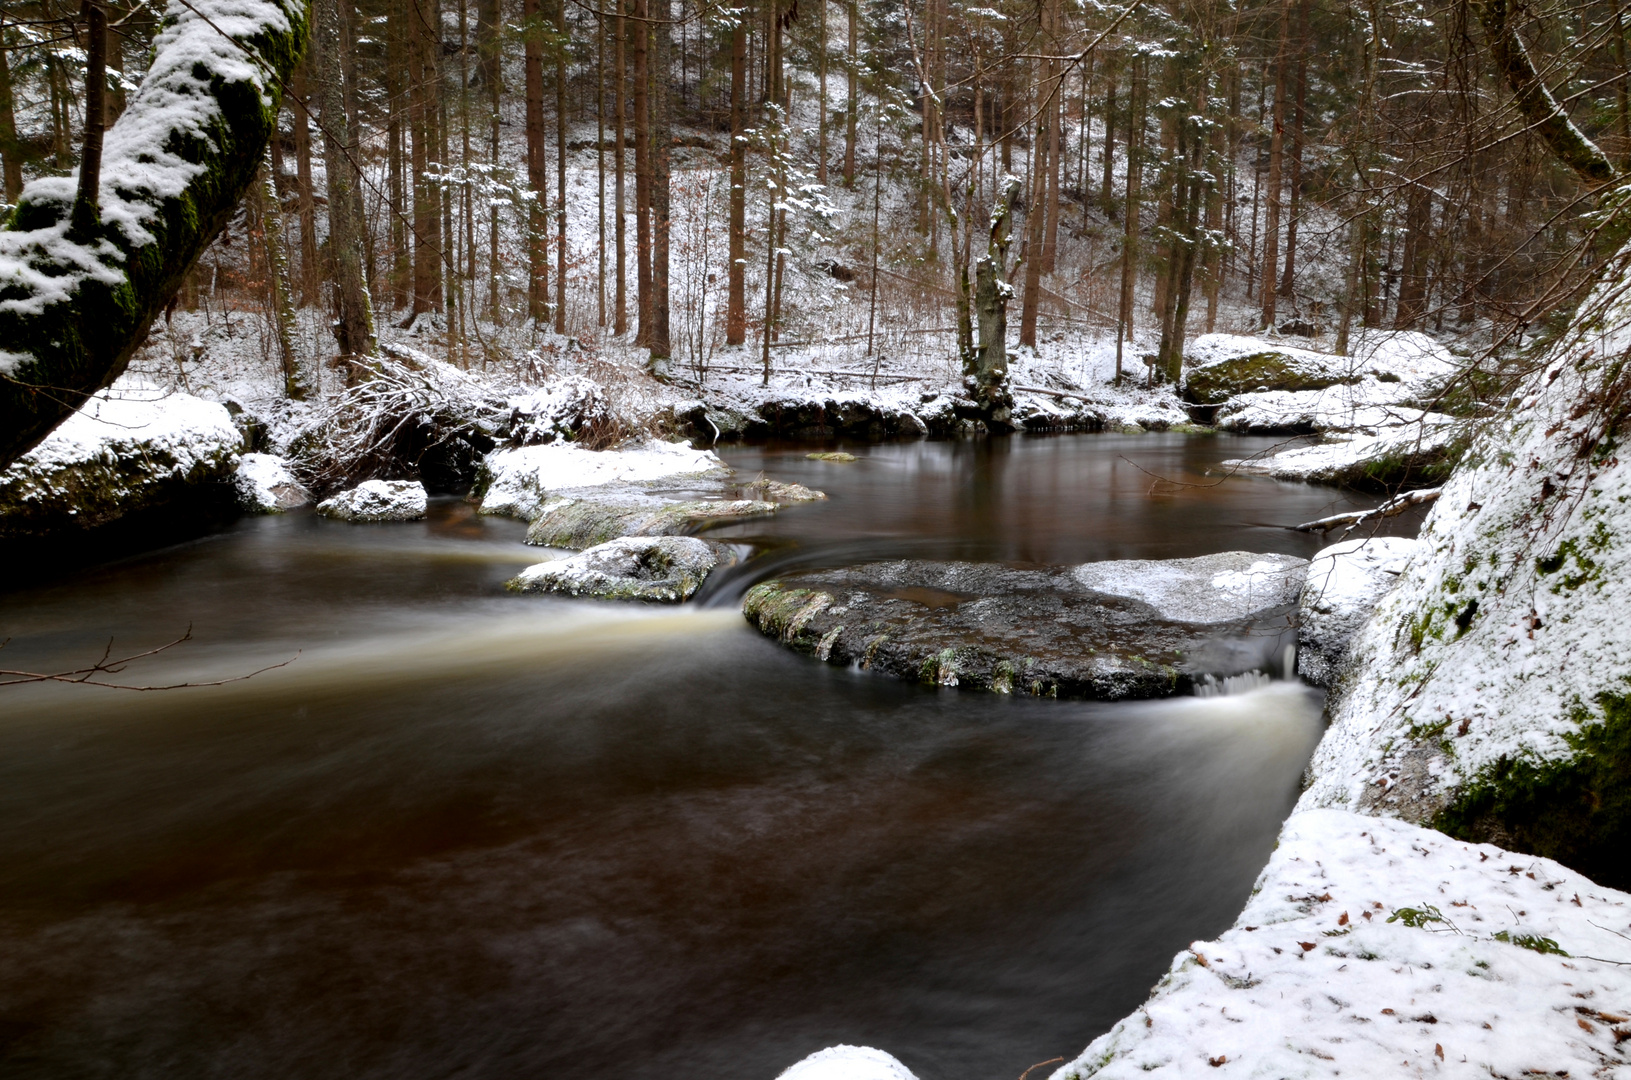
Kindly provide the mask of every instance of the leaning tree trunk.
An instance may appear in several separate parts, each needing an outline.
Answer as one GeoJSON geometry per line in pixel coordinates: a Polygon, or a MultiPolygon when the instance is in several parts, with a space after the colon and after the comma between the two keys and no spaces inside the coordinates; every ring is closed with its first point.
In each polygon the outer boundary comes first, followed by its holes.
{"type": "Polygon", "coordinates": [[[225,225],[253,178],[275,124],[282,86],[305,51],[309,31],[305,5],[295,0],[175,0],[154,43],[152,64],[133,100],[104,138],[97,221],[82,240],[67,236],[77,187],[74,177],[48,177],[29,183],[0,238],[0,468],[32,448],[91,395],[117,378],[201,253],[225,225]]]}

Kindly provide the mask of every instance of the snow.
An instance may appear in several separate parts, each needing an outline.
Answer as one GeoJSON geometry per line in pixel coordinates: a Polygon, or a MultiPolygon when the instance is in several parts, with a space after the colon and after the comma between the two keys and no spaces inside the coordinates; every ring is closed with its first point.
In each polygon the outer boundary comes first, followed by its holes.
{"type": "Polygon", "coordinates": [[[1300,601],[1298,673],[1315,685],[1329,686],[1334,681],[1352,639],[1370,616],[1379,601],[1394,585],[1421,545],[1417,539],[1377,536],[1339,542],[1319,551],[1310,562],[1300,601]]]}
{"type": "Polygon", "coordinates": [[[568,375],[531,392],[510,397],[511,418],[510,427],[511,438],[522,445],[570,440],[588,425],[610,421],[613,415],[606,393],[598,384],[581,375],[568,375]]]}
{"type": "Polygon", "coordinates": [[[480,513],[508,515],[533,520],[551,495],[588,489],[645,485],[682,478],[722,477],[728,474],[727,466],[711,451],[694,449],[684,443],[655,440],[625,449],[594,451],[563,442],[495,451],[487,456],[484,469],[491,478],[480,507],[480,513]]]}
{"type": "Polygon", "coordinates": [[[1072,570],[1072,576],[1085,587],[1105,594],[1134,598],[1155,608],[1164,618],[1191,623],[1216,623],[1244,619],[1264,610],[1294,603],[1302,586],[1305,560],[1286,555],[1228,552],[1196,558],[1169,560],[1122,560],[1083,564],[1072,570]]]}
{"type": "Polygon", "coordinates": [[[339,493],[318,504],[317,512],[322,515],[352,522],[383,522],[416,520],[424,517],[427,509],[427,495],[423,485],[416,481],[368,480],[351,489],[339,493]]]}
{"type": "Polygon", "coordinates": [[[1233,929],[1180,952],[1148,1001],[1053,1074],[1055,1080],[1165,1076],[1282,1078],[1415,1076],[1516,1077],[1530,1072],[1581,1077],[1631,1077],[1621,1033],[1631,1033],[1631,966],[1631,895],[1606,889],[1552,861],[1461,842],[1413,825],[1334,810],[1311,810],[1292,816],[1233,929]],[[1548,940],[1568,955],[1539,952],[1513,942],[1548,940]]]}
{"type": "MultiPolygon", "coordinates": [[[[292,24],[282,4],[269,0],[177,0],[166,7],[165,26],[154,41],[153,63],[123,113],[105,135],[99,202],[102,223],[117,227],[127,248],[140,249],[156,240],[146,225],[158,219],[163,200],[177,198],[207,171],[194,149],[199,139],[221,152],[217,131],[224,122],[213,84],[247,83],[269,105],[268,72],[240,44],[267,32],[286,33],[292,24]]],[[[39,316],[52,305],[68,301],[87,281],[117,287],[123,284],[127,253],[104,237],[87,244],[68,239],[68,209],[76,196],[75,176],[38,178],[25,188],[21,200],[37,205],[59,204],[62,214],[53,224],[33,230],[0,231],[0,312],[39,316]]],[[[33,356],[8,352],[0,361],[0,372],[12,375],[33,361],[33,356]]]]}
{"type": "Polygon", "coordinates": [[[611,540],[568,557],[527,566],[509,585],[519,592],[552,592],[615,599],[635,599],[674,603],[688,600],[720,561],[715,546],[694,537],[684,536],[628,537],[611,540]]]}
{"type": "Polygon", "coordinates": [[[1616,298],[1611,285],[1593,299],[1505,415],[1486,425],[1422,526],[1422,549],[1354,643],[1355,671],[1332,705],[1333,723],[1312,764],[1313,783],[1299,805],[1359,809],[1426,820],[1504,758],[1534,764],[1572,758],[1571,737],[1603,719],[1605,702],[1626,695],[1625,672],[1631,671],[1631,621],[1624,617],[1624,585],[1631,575],[1631,472],[1612,451],[1612,423],[1592,403],[1618,391],[1603,386],[1618,371],[1610,362],[1631,347],[1631,301],[1616,298]]]}
{"type": "Polygon", "coordinates": [[[840,1044],[813,1053],[779,1074],[778,1080],[916,1080],[915,1075],[893,1056],[875,1048],[840,1044]]]}
{"type": "Polygon", "coordinates": [[[274,513],[304,505],[311,500],[309,494],[290,470],[288,462],[279,456],[257,453],[249,453],[243,455],[235,475],[235,483],[243,506],[251,512],[274,513]]]}

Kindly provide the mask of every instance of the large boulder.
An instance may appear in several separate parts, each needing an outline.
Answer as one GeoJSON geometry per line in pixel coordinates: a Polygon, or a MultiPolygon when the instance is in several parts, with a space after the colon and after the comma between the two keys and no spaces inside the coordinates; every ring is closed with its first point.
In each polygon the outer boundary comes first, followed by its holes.
{"type": "Polygon", "coordinates": [[[1457,464],[1470,438],[1468,424],[1443,415],[1417,413],[1406,422],[1381,428],[1326,434],[1319,443],[1285,449],[1265,457],[1224,461],[1224,466],[1234,471],[1270,476],[1276,479],[1326,483],[1375,490],[1392,490],[1436,485],[1443,482],[1457,464]]]}
{"type": "Polygon", "coordinates": [[[1620,458],[1631,375],[1624,358],[1631,349],[1631,302],[1613,287],[1597,294],[1506,414],[1486,425],[1423,525],[1421,548],[1354,643],[1354,659],[1331,704],[1332,726],[1315,755],[1303,807],[1335,807],[1429,824],[1458,836],[1552,857],[1609,885],[1631,885],[1631,642],[1631,620],[1625,617],[1626,582],[1631,580],[1631,465],[1620,458]]]}
{"type": "Polygon", "coordinates": [[[1113,562],[1050,570],[1018,570],[990,564],[906,561],[794,574],[753,587],[744,598],[743,613],[763,634],[827,662],[856,666],[913,681],[1003,693],[1108,699],[1163,697],[1206,687],[1220,678],[1282,666],[1282,649],[1294,639],[1291,616],[1301,585],[1305,561],[1287,556],[1235,552],[1163,563],[1113,562]]]}
{"type": "Polygon", "coordinates": [[[59,533],[81,534],[129,516],[160,511],[169,513],[195,499],[215,503],[217,489],[231,502],[230,479],[239,462],[243,438],[225,407],[187,394],[159,389],[129,378],[92,398],[41,442],[0,474],[0,540],[35,539],[59,533]]]}
{"type": "Polygon", "coordinates": [[[1184,396],[1198,404],[1218,405],[1237,395],[1259,391],[1309,391],[1360,381],[1364,373],[1358,358],[1335,356],[1238,335],[1210,334],[1199,336],[1185,353],[1184,396]]]}
{"type": "Polygon", "coordinates": [[[1300,599],[1297,672],[1314,685],[1330,687],[1340,671],[1352,641],[1382,598],[1391,590],[1420,546],[1420,540],[1398,537],[1375,536],[1339,542],[1319,551],[1310,562],[1300,599]]]}
{"type": "Polygon", "coordinates": [[[1631,953],[1622,933],[1631,896],[1602,887],[1553,861],[1463,842],[1411,824],[1330,810],[1294,814],[1234,927],[1213,940],[1193,942],[1178,955],[1148,1001],[1053,1074],[1054,1080],[1212,1077],[1620,1076],[1626,1067],[1622,1045],[1631,1032],[1631,969],[1617,961],[1631,953]]]}
{"type": "Polygon", "coordinates": [[[425,518],[427,510],[427,494],[423,485],[416,481],[371,480],[333,496],[318,504],[317,512],[323,516],[355,523],[377,523],[410,521],[425,518]]]}
{"type": "Polygon", "coordinates": [[[570,557],[533,565],[506,584],[513,591],[525,593],[556,593],[577,597],[677,603],[690,599],[714,569],[730,558],[729,548],[692,537],[666,536],[658,537],[624,537],[590,548],[570,557]]]}
{"type": "Polygon", "coordinates": [[[596,497],[591,495],[548,499],[526,532],[527,544],[574,549],[590,548],[621,536],[673,536],[696,532],[714,523],[773,514],[778,504],[759,500],[666,500],[627,494],[619,496],[596,497]]]}
{"type": "Polygon", "coordinates": [[[731,472],[712,451],[692,449],[688,444],[654,441],[620,450],[590,450],[565,442],[498,450],[486,456],[477,488],[481,513],[507,515],[530,521],[536,519],[551,497],[595,490],[601,493],[647,493],[702,485],[710,494],[731,472]]]}

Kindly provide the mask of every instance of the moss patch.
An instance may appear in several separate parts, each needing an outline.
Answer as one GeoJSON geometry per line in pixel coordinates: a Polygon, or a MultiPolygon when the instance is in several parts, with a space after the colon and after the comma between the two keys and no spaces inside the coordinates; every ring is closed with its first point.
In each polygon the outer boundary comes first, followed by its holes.
{"type": "MultiPolygon", "coordinates": [[[[1552,858],[1606,885],[1622,889],[1631,887],[1631,862],[1625,855],[1631,848],[1631,696],[1604,694],[1597,697],[1603,719],[1595,723],[1582,723],[1575,734],[1566,737],[1573,754],[1564,760],[1541,762],[1504,757],[1488,766],[1457,800],[1434,818],[1431,826],[1461,839],[1498,843],[1511,849],[1552,858]]],[[[1583,705],[1578,719],[1587,719],[1583,705]]]]}

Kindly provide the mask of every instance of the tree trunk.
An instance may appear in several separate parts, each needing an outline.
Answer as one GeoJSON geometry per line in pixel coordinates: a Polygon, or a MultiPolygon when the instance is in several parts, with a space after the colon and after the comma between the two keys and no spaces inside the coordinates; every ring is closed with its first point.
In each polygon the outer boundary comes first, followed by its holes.
{"type": "Polygon", "coordinates": [[[853,187],[856,168],[856,147],[859,104],[858,55],[859,0],[847,0],[846,5],[848,20],[847,61],[847,78],[846,131],[843,173],[845,187],[853,187]]]}
{"type": "Polygon", "coordinates": [[[1394,323],[1395,330],[1414,329],[1425,313],[1427,270],[1430,254],[1428,235],[1431,225],[1432,190],[1421,183],[1409,188],[1406,200],[1406,237],[1402,262],[1401,280],[1394,323]]]}
{"type": "Polygon", "coordinates": [[[426,0],[410,0],[409,27],[411,45],[410,76],[410,128],[413,181],[414,285],[410,316],[441,309],[441,227],[440,186],[425,177],[434,156],[439,156],[437,114],[438,110],[437,65],[440,43],[437,39],[439,28],[430,22],[433,15],[425,10],[426,0]]]}
{"type": "Polygon", "coordinates": [[[615,190],[614,203],[616,256],[615,261],[615,298],[613,331],[618,337],[626,334],[628,329],[626,294],[627,277],[626,256],[626,174],[627,76],[626,49],[628,33],[624,7],[628,0],[617,0],[617,15],[615,27],[614,94],[615,128],[614,144],[615,166],[615,190]]]}
{"type": "Polygon", "coordinates": [[[570,44],[567,25],[565,0],[555,0],[555,19],[557,35],[555,46],[556,133],[557,153],[557,196],[555,209],[557,224],[556,301],[554,316],[554,326],[557,333],[564,335],[566,331],[567,303],[567,265],[568,261],[567,204],[567,61],[570,44]]]}
{"type": "Polygon", "coordinates": [[[320,287],[319,251],[316,233],[316,216],[309,119],[309,95],[305,64],[296,72],[294,88],[295,106],[292,112],[297,171],[298,202],[297,207],[300,222],[301,286],[300,293],[302,306],[313,306],[320,302],[320,287]]]}
{"type": "Polygon", "coordinates": [[[648,0],[633,0],[633,17],[630,28],[634,90],[633,94],[636,188],[637,333],[636,344],[650,348],[653,339],[651,203],[653,174],[652,170],[649,54],[650,26],[648,19],[648,0]]]}
{"type": "Polygon", "coordinates": [[[261,185],[251,185],[250,191],[263,225],[262,237],[267,266],[267,275],[285,394],[290,400],[303,401],[314,395],[317,389],[314,373],[301,364],[295,345],[296,325],[292,286],[283,233],[281,205],[275,182],[276,170],[269,154],[264,167],[264,179],[261,185]]]}
{"type": "Polygon", "coordinates": [[[13,90],[8,57],[9,37],[0,33],[0,161],[3,165],[3,187],[5,202],[16,204],[23,186],[22,174],[23,148],[17,136],[13,90]]]}
{"type": "Polygon", "coordinates": [[[1262,327],[1272,330],[1275,324],[1279,260],[1278,250],[1281,209],[1287,56],[1289,47],[1291,15],[1290,0],[1286,1],[1281,13],[1281,28],[1279,49],[1275,67],[1275,86],[1267,181],[1261,298],[1262,302],[1262,327]]]}
{"type": "Polygon", "coordinates": [[[746,232],[746,156],[747,38],[750,32],[748,18],[745,14],[737,20],[732,33],[730,103],[731,142],[730,151],[730,186],[728,220],[728,290],[726,324],[726,344],[739,346],[745,342],[746,323],[745,306],[746,232]]]}
{"type": "Polygon", "coordinates": [[[669,4],[663,0],[660,20],[655,25],[655,61],[653,65],[651,149],[651,209],[652,213],[651,282],[652,333],[648,344],[652,361],[669,358],[672,354],[670,323],[670,187],[672,138],[672,109],[670,84],[672,33],[669,4]]]}
{"type": "Polygon", "coordinates": [[[1102,185],[1100,203],[1108,214],[1113,195],[1112,184],[1115,149],[1114,131],[1117,88],[1113,69],[1109,75],[1104,118],[1103,163],[1102,185]]]}
{"type": "Polygon", "coordinates": [[[987,254],[976,263],[975,313],[978,331],[978,340],[971,369],[965,372],[965,386],[991,430],[1007,430],[1011,428],[1012,399],[1008,389],[1008,374],[1006,306],[1013,291],[1006,278],[1006,257],[1009,244],[1010,210],[1020,191],[1020,180],[1010,177],[994,207],[987,254]]]}
{"type": "Polygon", "coordinates": [[[329,244],[335,282],[337,314],[333,330],[341,355],[348,361],[346,369],[348,384],[364,373],[356,358],[374,355],[376,348],[371,301],[363,271],[362,222],[357,218],[355,191],[358,178],[344,98],[338,0],[315,0],[315,50],[322,98],[321,109],[328,198],[329,244]]]}
{"type": "Polygon", "coordinates": [[[1299,56],[1296,67],[1296,94],[1290,155],[1288,220],[1284,269],[1279,287],[1281,295],[1292,300],[1295,311],[1295,285],[1297,240],[1300,221],[1303,147],[1307,86],[1307,51],[1310,44],[1307,31],[1308,20],[1307,3],[1299,3],[1299,56]]]}
{"type": "Polygon", "coordinates": [[[544,325],[548,314],[549,298],[548,279],[547,146],[543,97],[543,51],[540,0],[523,0],[525,109],[525,132],[528,184],[533,197],[529,203],[527,239],[528,267],[528,313],[536,326],[544,325]]]}
{"type": "Polygon", "coordinates": [[[280,89],[305,51],[308,29],[304,5],[287,0],[251,7],[224,27],[234,47],[257,55],[270,71],[239,62],[198,74],[197,57],[221,55],[222,32],[190,9],[176,9],[141,87],[113,129],[102,171],[123,181],[104,192],[103,218],[87,245],[72,244],[62,234],[72,207],[60,197],[60,180],[27,186],[0,236],[0,258],[41,270],[41,285],[14,279],[0,317],[0,469],[34,446],[93,393],[115,380],[203,251],[230,218],[255,175],[276,122],[280,89]],[[153,162],[173,156],[188,163],[183,172],[153,162]],[[143,224],[134,237],[121,222],[135,219],[143,224]],[[194,103],[184,112],[170,104],[179,98],[194,103]]]}
{"type": "Polygon", "coordinates": [[[101,165],[104,134],[107,123],[106,96],[106,54],[108,34],[106,10],[102,0],[84,0],[83,9],[87,20],[86,85],[83,140],[71,234],[75,239],[84,240],[94,233],[99,218],[101,165]]]}

